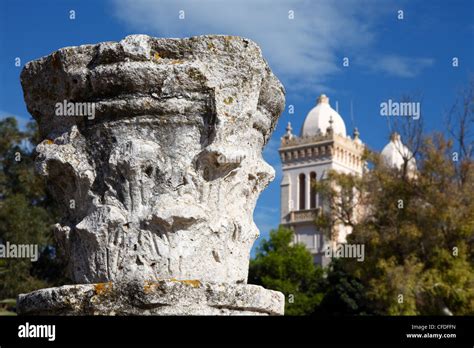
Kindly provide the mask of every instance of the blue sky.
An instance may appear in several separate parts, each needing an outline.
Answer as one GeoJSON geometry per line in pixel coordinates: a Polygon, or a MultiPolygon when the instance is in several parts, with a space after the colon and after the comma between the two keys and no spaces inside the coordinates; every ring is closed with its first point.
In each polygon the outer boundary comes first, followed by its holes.
{"type": "Polygon", "coordinates": [[[287,122],[291,120],[294,131],[298,134],[306,113],[314,106],[317,95],[325,93],[330,97],[333,108],[336,100],[349,133],[357,126],[364,142],[378,151],[387,143],[389,132],[386,118],[380,116],[380,103],[389,99],[398,100],[404,95],[415,95],[421,103],[422,116],[427,131],[445,129],[445,114],[455,100],[460,89],[466,86],[474,68],[474,0],[437,0],[383,1],[379,0],[299,1],[255,0],[230,1],[208,0],[191,1],[111,0],[102,1],[84,0],[35,0],[3,0],[0,4],[0,117],[15,115],[23,125],[30,117],[24,104],[19,75],[24,64],[65,46],[120,40],[126,35],[139,33],[167,37],[182,37],[205,34],[241,35],[256,41],[262,48],[264,56],[287,90],[286,104],[294,106],[295,113],[290,116],[286,110],[282,115],[274,134],[264,153],[266,160],[276,169],[277,177],[261,195],[254,216],[263,238],[279,224],[279,185],[281,177],[281,168],[277,150],[287,122]],[[459,67],[452,67],[453,56],[459,58],[459,67]],[[21,58],[21,67],[15,67],[15,57],[21,58]],[[349,67],[343,67],[343,57],[349,58],[349,67]],[[70,9],[75,11],[75,20],[69,19],[70,9]],[[184,10],[185,19],[179,19],[180,10],[184,10]],[[350,102],[353,106],[353,121],[350,115],[350,102]],[[293,11],[295,19],[289,19],[289,11],[293,11]],[[398,19],[400,9],[404,18],[398,19]]]}

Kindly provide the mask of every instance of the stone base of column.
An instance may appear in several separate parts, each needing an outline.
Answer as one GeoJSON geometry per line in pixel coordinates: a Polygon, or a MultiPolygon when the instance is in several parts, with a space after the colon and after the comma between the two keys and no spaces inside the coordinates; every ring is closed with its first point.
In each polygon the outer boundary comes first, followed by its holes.
{"type": "Polygon", "coordinates": [[[104,283],[69,285],[53,288],[42,289],[26,294],[20,294],[17,303],[18,315],[169,315],[283,315],[285,302],[283,293],[266,289],[260,286],[244,284],[210,283],[197,280],[172,280],[136,281],[128,283],[104,283]]]}

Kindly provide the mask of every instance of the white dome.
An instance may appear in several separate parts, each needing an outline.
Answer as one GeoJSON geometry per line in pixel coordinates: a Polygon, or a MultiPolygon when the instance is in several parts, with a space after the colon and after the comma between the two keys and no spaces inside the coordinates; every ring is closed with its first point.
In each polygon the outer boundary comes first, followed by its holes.
{"type": "Polygon", "coordinates": [[[332,125],[334,133],[346,137],[346,129],[345,124],[342,118],[329,104],[329,98],[323,94],[318,98],[317,105],[309,112],[305,119],[301,132],[301,136],[309,136],[318,134],[320,132],[324,135],[327,131],[327,129],[330,125],[330,121],[332,118],[332,125]]]}
{"type": "Polygon", "coordinates": [[[408,162],[408,170],[412,171],[416,169],[416,163],[415,158],[412,158],[412,152],[401,142],[400,135],[394,132],[391,137],[390,141],[384,148],[381,153],[382,158],[387,165],[393,168],[402,169],[404,162],[404,158],[411,158],[408,162]]]}

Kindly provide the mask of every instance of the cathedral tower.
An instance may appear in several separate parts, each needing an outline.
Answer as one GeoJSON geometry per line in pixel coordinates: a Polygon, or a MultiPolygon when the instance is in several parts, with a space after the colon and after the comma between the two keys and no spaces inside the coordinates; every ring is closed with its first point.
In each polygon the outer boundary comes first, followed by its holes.
{"type": "Polygon", "coordinates": [[[323,94],[317,99],[317,105],[307,114],[299,137],[292,133],[291,123],[287,125],[286,133],[281,139],[281,145],[279,151],[282,163],[283,176],[281,184],[281,224],[293,229],[295,233],[294,241],[305,244],[313,256],[315,263],[325,266],[329,261],[324,255],[325,248],[332,242],[345,243],[347,234],[351,232],[347,226],[337,226],[337,240],[329,242],[315,226],[314,221],[317,212],[322,208],[324,204],[314,189],[312,183],[325,179],[329,170],[358,175],[362,175],[364,166],[362,158],[364,146],[360,139],[358,129],[354,129],[353,138],[347,136],[345,123],[341,116],[330,106],[328,97],[323,94]]]}

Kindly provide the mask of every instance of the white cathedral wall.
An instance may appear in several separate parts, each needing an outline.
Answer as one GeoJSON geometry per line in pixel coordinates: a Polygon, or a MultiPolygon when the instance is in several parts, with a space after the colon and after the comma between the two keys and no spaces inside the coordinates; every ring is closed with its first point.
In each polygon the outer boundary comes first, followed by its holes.
{"type": "MultiPolygon", "coordinates": [[[[289,167],[287,166],[283,168],[283,179],[281,185],[281,214],[282,222],[289,212],[299,210],[299,174],[305,174],[306,183],[305,188],[305,209],[309,209],[310,203],[310,176],[311,172],[315,172],[318,181],[325,178],[329,170],[333,170],[342,173],[362,174],[362,167],[352,166],[334,158],[327,161],[322,161],[310,163],[302,163],[289,167]]],[[[334,247],[334,243],[345,243],[348,234],[352,232],[351,227],[340,225],[336,226],[338,232],[336,240],[332,242],[316,229],[315,225],[311,223],[294,225],[295,237],[294,242],[303,243],[315,257],[321,258],[326,248],[330,246],[334,247]]],[[[316,263],[324,263],[322,259],[318,259],[316,263]]]]}
{"type": "Polygon", "coordinates": [[[280,185],[281,194],[280,201],[281,206],[280,207],[280,217],[281,223],[285,222],[284,219],[290,211],[290,201],[292,188],[292,184],[291,180],[292,180],[288,174],[284,172],[283,175],[282,181],[280,185]]]}
{"type": "Polygon", "coordinates": [[[304,173],[306,178],[305,193],[305,209],[309,209],[310,197],[310,173],[315,171],[317,180],[320,180],[331,167],[331,163],[330,161],[322,163],[301,165],[290,168],[283,168],[284,175],[287,174],[290,182],[289,194],[290,200],[288,203],[288,211],[299,210],[299,175],[304,173]]]}
{"type": "Polygon", "coordinates": [[[333,161],[332,164],[331,169],[332,169],[340,173],[350,174],[350,173],[354,174],[358,173],[356,174],[362,175],[362,167],[353,167],[345,164],[338,161],[333,161]]]}
{"type": "Polygon", "coordinates": [[[315,226],[312,224],[308,224],[306,225],[299,225],[295,226],[295,233],[297,237],[297,242],[302,243],[313,253],[320,251],[322,240],[321,235],[317,232],[315,226]]]}

